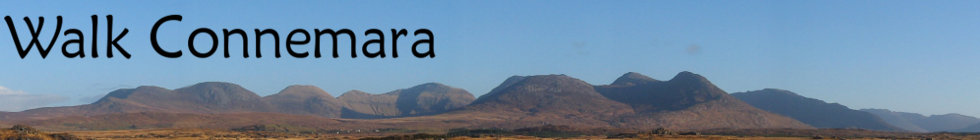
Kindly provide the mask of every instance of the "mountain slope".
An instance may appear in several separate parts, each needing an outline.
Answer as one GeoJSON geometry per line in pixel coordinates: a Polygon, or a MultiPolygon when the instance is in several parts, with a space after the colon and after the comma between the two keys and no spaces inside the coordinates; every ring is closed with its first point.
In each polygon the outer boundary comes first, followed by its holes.
{"type": "Polygon", "coordinates": [[[32,111],[0,114],[0,121],[37,123],[48,128],[81,130],[88,129],[128,129],[123,127],[136,125],[137,128],[231,128],[254,124],[316,125],[333,129],[341,127],[402,128],[410,129],[469,128],[517,128],[547,125],[565,125],[580,128],[607,128],[645,130],[661,127],[677,130],[727,128],[795,128],[808,129],[813,127],[787,117],[763,111],[732,97],[699,75],[688,72],[682,72],[670,80],[661,82],[634,72],[625,75],[611,85],[595,86],[578,79],[563,75],[518,76],[510,77],[488,93],[474,100],[472,95],[463,90],[436,83],[431,83],[381,94],[372,94],[356,91],[349,92],[332,100],[329,95],[318,88],[310,86],[291,86],[274,95],[261,97],[236,85],[225,83],[205,83],[174,90],[148,86],[132,89],[119,90],[92,104],[79,106],[36,109],[32,111]],[[371,119],[329,119],[338,115],[343,118],[367,118],[371,119]],[[24,121],[22,116],[4,114],[35,115],[24,121]],[[248,116],[227,116],[256,114],[260,119],[253,119],[248,116]]]}
{"type": "Polygon", "coordinates": [[[719,89],[699,75],[688,72],[682,72],[669,81],[658,81],[637,73],[628,73],[621,77],[612,85],[594,86],[578,79],[562,75],[517,76],[509,78],[488,93],[482,96],[463,110],[451,112],[447,114],[427,117],[453,118],[460,116],[469,116],[483,120],[497,120],[493,127],[514,127],[550,124],[587,128],[602,127],[612,127],[644,130],[662,127],[673,129],[752,128],[813,128],[805,124],[790,118],[767,112],[753,107],[738,100],[719,89]]]}
{"type": "Polygon", "coordinates": [[[464,109],[455,113],[485,114],[481,116],[497,116],[506,117],[513,121],[503,122],[504,127],[522,127],[546,124],[550,124],[589,127],[609,127],[607,120],[613,120],[617,116],[633,113],[629,106],[618,102],[607,99],[594,90],[591,85],[578,79],[563,75],[538,75],[540,76],[511,77],[490,92],[482,96],[464,109]]]}
{"type": "MultiPolygon", "coordinates": [[[[925,119],[918,122],[919,126],[927,130],[938,131],[955,131],[959,129],[969,128],[971,124],[976,124],[980,123],[980,119],[974,117],[953,113],[948,114],[938,115],[931,115],[925,119]]],[[[969,131],[972,132],[979,132],[977,131],[969,131]]]]}
{"type": "Polygon", "coordinates": [[[980,132],[980,123],[978,123],[963,128],[951,130],[948,131],[955,132],[980,132]]]}
{"type": "Polygon", "coordinates": [[[88,116],[115,113],[156,112],[189,113],[218,113],[241,112],[263,112],[270,111],[270,105],[262,101],[260,97],[254,93],[235,84],[219,82],[205,82],[173,90],[152,86],[142,86],[132,89],[122,89],[111,92],[99,100],[91,104],[75,106],[40,108],[11,113],[1,116],[0,119],[38,119],[68,116],[88,116]]]}
{"type": "Polygon", "coordinates": [[[957,131],[969,131],[968,127],[973,124],[980,123],[980,119],[974,117],[957,114],[950,114],[925,116],[917,113],[899,112],[883,109],[862,109],[861,111],[869,112],[880,117],[889,123],[907,130],[919,132],[957,131]]]}
{"type": "Polygon", "coordinates": [[[643,112],[650,112],[676,110],[682,110],[697,104],[718,100],[728,100],[729,95],[709,82],[706,78],[696,74],[688,72],[684,72],[678,73],[675,77],[668,81],[658,81],[635,72],[630,72],[620,77],[612,85],[597,86],[594,88],[606,97],[615,100],[632,105],[637,110],[643,112]]]}
{"type": "Polygon", "coordinates": [[[606,97],[632,106],[637,115],[624,117],[623,126],[647,129],[658,127],[665,127],[675,129],[700,129],[723,128],[813,128],[805,124],[790,118],[760,110],[735,98],[718,88],[705,78],[699,75],[687,71],[679,73],[668,81],[659,81],[641,74],[632,72],[623,75],[610,85],[597,86],[593,87],[606,97]],[[643,125],[628,125],[630,124],[645,124],[643,125]]]}
{"type": "Polygon", "coordinates": [[[304,114],[315,115],[333,118],[339,118],[341,115],[341,110],[345,105],[345,103],[335,98],[328,93],[317,87],[306,85],[294,85],[286,88],[276,94],[263,97],[262,100],[274,106],[276,112],[292,114],[304,114]]]}
{"type": "Polygon", "coordinates": [[[346,103],[342,114],[342,118],[384,118],[414,116],[438,114],[465,106],[474,100],[473,95],[464,90],[437,83],[428,83],[405,89],[401,89],[381,94],[375,95],[356,90],[345,93],[337,99],[346,103]]]}
{"type": "Polygon", "coordinates": [[[818,99],[808,98],[786,90],[776,89],[765,89],[761,90],[735,93],[731,95],[755,107],[771,112],[787,116],[808,124],[818,128],[858,128],[876,130],[897,131],[902,129],[892,126],[880,118],[870,113],[851,109],[845,106],[835,103],[827,103],[818,99]]]}

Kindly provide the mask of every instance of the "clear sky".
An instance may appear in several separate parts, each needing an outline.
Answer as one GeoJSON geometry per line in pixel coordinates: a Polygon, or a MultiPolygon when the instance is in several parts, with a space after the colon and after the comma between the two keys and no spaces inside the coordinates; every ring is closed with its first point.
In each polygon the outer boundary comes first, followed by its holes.
{"type": "MultiPolygon", "coordinates": [[[[126,1],[100,2],[72,1],[10,1],[0,5],[0,12],[13,17],[23,43],[30,38],[22,17],[45,16],[46,22],[41,41],[46,46],[54,29],[55,16],[64,15],[64,28],[78,28],[90,39],[90,15],[99,15],[99,48],[105,49],[105,15],[113,14],[115,35],[126,27],[131,32],[118,43],[134,56],[130,60],[117,56],[108,60],[103,49],[99,58],[68,59],[60,54],[61,42],[69,38],[61,37],[46,60],[41,58],[34,49],[26,59],[19,58],[5,23],[0,33],[0,102],[0,110],[13,111],[42,106],[74,105],[88,103],[115,89],[152,85],[174,89],[205,81],[225,81],[239,84],[261,95],[273,94],[289,85],[298,84],[316,85],[336,96],[353,89],[379,93],[429,82],[438,82],[468,90],[477,96],[484,94],[508,77],[514,75],[566,74],[597,85],[608,84],[627,71],[639,72],[661,80],[667,80],[680,71],[689,71],[703,75],[728,93],[774,87],[790,90],[805,96],[843,104],[853,108],[880,108],[928,114],[958,113],[979,116],[980,61],[980,4],[975,1],[822,1],[508,1],[490,2],[468,1],[371,1],[351,3],[321,2],[247,1],[223,2],[201,1],[126,1]],[[370,59],[366,58],[273,58],[271,41],[263,41],[263,58],[242,58],[239,40],[232,40],[231,58],[223,58],[221,51],[211,58],[199,59],[187,53],[186,41],[192,30],[202,27],[218,30],[239,28],[249,31],[250,46],[254,46],[254,29],[277,29],[282,37],[292,29],[351,29],[358,33],[358,45],[368,38],[362,34],[366,29],[427,28],[435,32],[437,57],[421,59],[411,57],[408,43],[400,43],[399,58],[370,59]],[[175,59],[165,58],[155,53],[149,43],[150,28],[159,18],[173,14],[183,14],[183,21],[166,23],[160,34],[160,40],[166,49],[183,49],[185,56],[175,59]]],[[[299,49],[311,50],[312,44],[299,49]]]]}

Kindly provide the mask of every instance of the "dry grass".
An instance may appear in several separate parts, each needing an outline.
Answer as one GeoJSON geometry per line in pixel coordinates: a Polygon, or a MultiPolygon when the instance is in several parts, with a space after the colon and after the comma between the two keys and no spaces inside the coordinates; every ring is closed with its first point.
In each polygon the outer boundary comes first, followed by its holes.
{"type": "Polygon", "coordinates": [[[0,139],[5,140],[67,140],[73,140],[78,138],[72,135],[65,133],[59,133],[51,134],[39,131],[40,130],[20,125],[22,126],[15,126],[9,129],[0,129],[0,139]]]}

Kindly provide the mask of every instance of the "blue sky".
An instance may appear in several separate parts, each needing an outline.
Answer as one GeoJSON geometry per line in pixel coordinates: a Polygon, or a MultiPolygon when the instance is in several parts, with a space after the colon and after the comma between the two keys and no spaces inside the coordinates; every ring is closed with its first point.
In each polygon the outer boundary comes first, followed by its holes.
{"type": "Polygon", "coordinates": [[[131,32],[119,42],[133,57],[107,59],[103,50],[99,58],[67,59],[60,55],[61,37],[46,60],[33,51],[25,60],[18,56],[7,28],[0,29],[0,63],[5,69],[0,75],[0,94],[5,105],[0,110],[11,111],[42,106],[76,105],[90,102],[115,89],[154,85],[173,89],[205,81],[223,81],[237,83],[262,95],[274,94],[286,86],[296,84],[317,85],[335,96],[352,89],[380,93],[428,82],[438,82],[465,89],[479,96],[512,75],[566,74],[598,85],[610,83],[622,74],[633,70],[665,81],[680,71],[691,71],[704,76],[729,93],[775,87],[790,90],[805,96],[843,104],[853,108],[880,108],[928,114],[960,113],[980,117],[979,105],[980,67],[980,13],[976,1],[606,1],[507,1],[491,2],[469,1],[423,1],[307,2],[257,1],[227,2],[201,1],[140,1],[106,2],[54,1],[44,3],[14,1],[0,5],[0,11],[14,18],[23,42],[29,39],[22,17],[44,16],[47,20],[41,41],[46,45],[53,31],[55,15],[64,15],[64,28],[79,28],[90,39],[90,15],[100,15],[99,48],[105,49],[105,14],[114,15],[114,35],[126,27],[131,32]],[[398,59],[340,58],[274,58],[268,40],[263,43],[263,58],[242,58],[239,40],[232,40],[231,58],[215,57],[200,59],[189,54],[185,44],[190,32],[201,27],[218,30],[240,28],[251,32],[254,28],[278,30],[283,38],[288,31],[299,28],[310,30],[348,28],[358,32],[358,45],[368,38],[359,33],[371,28],[431,29],[436,35],[436,57],[421,59],[410,57],[409,44],[401,43],[398,59]],[[160,34],[160,43],[169,49],[184,49],[185,56],[175,59],[165,58],[155,53],[149,43],[150,28],[159,18],[173,14],[183,14],[183,22],[168,22],[160,34]]]}

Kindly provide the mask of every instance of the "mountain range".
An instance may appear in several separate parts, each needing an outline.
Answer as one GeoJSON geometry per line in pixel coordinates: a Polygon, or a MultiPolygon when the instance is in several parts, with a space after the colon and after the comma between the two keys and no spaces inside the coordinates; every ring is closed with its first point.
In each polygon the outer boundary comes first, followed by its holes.
{"type": "Polygon", "coordinates": [[[728,128],[739,129],[778,128],[804,129],[823,128],[855,128],[896,131],[908,129],[874,113],[853,110],[841,105],[804,97],[788,91],[771,89],[742,93],[728,94],[700,75],[689,72],[680,72],[669,80],[662,81],[632,71],[619,77],[613,83],[606,85],[595,85],[564,75],[511,76],[490,91],[477,98],[465,90],[438,83],[428,83],[375,95],[354,89],[335,98],[317,86],[303,85],[289,86],[275,94],[263,97],[236,84],[220,82],[205,82],[171,90],[154,86],[143,86],[113,91],[94,103],[75,106],[38,108],[19,112],[0,112],[0,120],[5,124],[26,124],[48,129],[65,130],[92,130],[158,128],[213,128],[226,129],[265,124],[280,124],[330,130],[383,128],[416,129],[479,128],[520,128],[547,125],[560,125],[581,128],[595,128],[645,130],[660,128],[690,130],[728,128]]]}
{"type": "Polygon", "coordinates": [[[980,126],[980,119],[974,117],[953,113],[949,114],[925,116],[917,113],[897,112],[885,109],[862,109],[862,111],[868,112],[876,115],[882,118],[889,123],[906,130],[918,132],[938,132],[942,131],[957,132],[978,132],[980,127],[975,127],[971,128],[971,125],[980,126]]]}
{"type": "Polygon", "coordinates": [[[52,107],[27,110],[20,112],[6,113],[0,114],[0,120],[21,119],[43,119],[70,116],[91,116],[109,114],[150,112],[165,113],[179,113],[202,114],[257,112],[276,113],[320,116],[330,118],[344,118],[361,119],[383,117],[399,117],[429,114],[437,114],[447,110],[461,107],[474,100],[472,95],[464,90],[436,83],[428,83],[406,89],[402,89],[379,95],[369,95],[361,97],[352,91],[339,98],[334,98],[328,93],[318,87],[305,85],[296,85],[290,86],[276,94],[262,97],[236,84],[220,82],[205,82],[173,90],[152,86],[142,86],[132,89],[124,89],[113,91],[94,103],[85,105],[62,107],[52,107]],[[373,101],[369,106],[365,105],[365,101],[373,101]]]}
{"type": "Polygon", "coordinates": [[[731,96],[700,75],[685,71],[678,74],[668,81],[660,81],[638,73],[632,72],[623,75],[609,85],[598,86],[594,87],[607,98],[630,105],[636,113],[624,118],[627,124],[653,124],[638,129],[650,129],[654,127],[707,129],[716,128],[811,128],[810,126],[788,117],[768,112],[751,106],[731,96]]]}
{"type": "Polygon", "coordinates": [[[733,93],[732,95],[737,98],[750,104],[755,107],[775,113],[788,116],[818,128],[857,128],[874,130],[895,131],[899,131],[904,129],[893,126],[879,117],[867,112],[851,109],[843,105],[835,103],[828,103],[821,100],[805,97],[787,90],[775,89],[769,88],[761,90],[733,93]]]}
{"type": "Polygon", "coordinates": [[[475,100],[474,96],[465,90],[448,86],[438,83],[428,83],[409,88],[397,90],[377,95],[356,90],[347,92],[337,98],[346,104],[343,109],[342,118],[389,118],[438,114],[465,106],[469,104],[475,100]]]}

